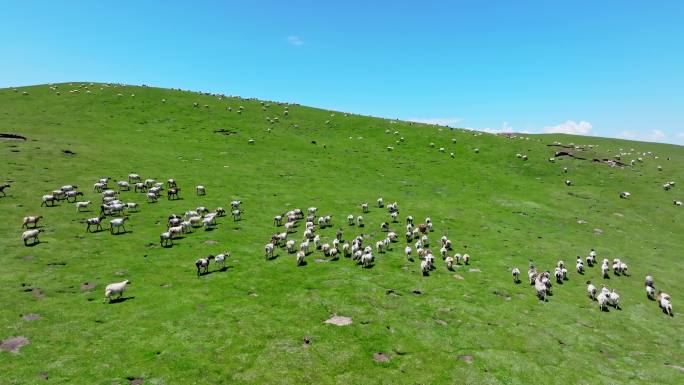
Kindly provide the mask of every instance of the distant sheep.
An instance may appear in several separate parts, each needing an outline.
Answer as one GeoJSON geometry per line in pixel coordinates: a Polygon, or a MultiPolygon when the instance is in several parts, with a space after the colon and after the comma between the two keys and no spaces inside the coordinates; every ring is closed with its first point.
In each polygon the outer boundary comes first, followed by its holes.
{"type": "Polygon", "coordinates": [[[110,221],[110,233],[114,235],[114,229],[116,229],[116,233],[118,234],[120,233],[120,229],[123,229],[124,233],[127,232],[124,225],[125,221],[129,218],[125,216],[121,218],[116,218],[110,221]]]}
{"type": "Polygon", "coordinates": [[[23,218],[22,228],[26,227],[28,230],[29,226],[29,224],[33,224],[33,228],[36,228],[37,226],[38,221],[43,218],[42,214],[37,216],[27,216],[23,218]]]}
{"type": "Polygon", "coordinates": [[[206,195],[206,191],[205,186],[201,185],[197,185],[196,188],[196,193],[199,197],[200,196],[206,195]]]}

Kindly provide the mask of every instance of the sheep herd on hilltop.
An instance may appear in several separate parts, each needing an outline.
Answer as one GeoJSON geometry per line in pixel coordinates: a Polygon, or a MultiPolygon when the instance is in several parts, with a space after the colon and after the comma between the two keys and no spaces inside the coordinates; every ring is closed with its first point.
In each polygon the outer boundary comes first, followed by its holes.
{"type": "MultiPolygon", "coordinates": [[[[334,238],[325,239],[320,230],[334,227],[333,213],[320,214],[317,207],[307,207],[306,212],[297,208],[273,216],[273,226],[283,230],[273,233],[263,248],[264,259],[275,259],[279,250],[294,257],[295,266],[305,266],[307,257],[314,253],[320,253],[320,257],[332,260],[347,259],[364,269],[369,269],[382,260],[392,258],[388,255],[403,238],[405,245],[399,248],[409,263],[415,263],[416,270],[426,277],[437,268],[435,255],[439,255],[445,269],[453,271],[456,266],[470,264],[472,258],[466,251],[467,245],[457,252],[453,242],[444,234],[438,240],[432,239],[434,223],[429,216],[421,223],[414,223],[414,217],[409,215],[400,220],[399,202],[385,203],[384,198],[377,198],[374,207],[386,210],[386,220],[372,227],[363,216],[370,212],[371,206],[365,201],[355,208],[358,212],[348,214],[341,227],[338,223],[334,238]],[[304,225],[300,239],[291,239],[297,228],[304,225]]],[[[168,179],[165,183],[150,179],[143,180],[139,174],[130,173],[125,180],[119,180],[110,188],[111,177],[97,178],[91,191],[100,195],[99,216],[84,219],[86,233],[104,231],[103,224],[109,217],[109,230],[112,235],[127,234],[126,224],[130,217],[140,209],[139,203],[121,200],[122,193],[142,194],[147,204],[157,203],[165,190],[167,200],[179,200],[183,191],[174,179],[168,179]]],[[[221,206],[213,210],[200,206],[188,210],[182,215],[173,213],[168,216],[165,230],[159,235],[159,245],[164,248],[174,247],[174,241],[200,227],[208,231],[218,225],[217,220],[228,213],[221,206]]],[[[572,276],[564,261],[560,260],[552,270],[539,270],[530,260],[527,277],[539,300],[547,301],[555,284],[560,286],[572,276]]],[[[52,207],[64,201],[74,204],[76,212],[89,211],[94,200],[78,200],[85,195],[76,185],[65,185],[42,196],[40,206],[52,207]]],[[[620,294],[603,284],[600,289],[588,279],[586,288],[588,297],[597,303],[601,311],[605,311],[610,306],[620,310],[620,294]]],[[[29,215],[23,218],[21,239],[26,246],[40,244],[39,235],[45,230],[37,225],[43,215],[29,215]]],[[[194,261],[197,277],[209,273],[212,262],[219,270],[226,270],[226,260],[232,255],[228,250],[215,255],[211,254],[194,261]]],[[[646,297],[655,301],[666,314],[673,315],[671,295],[655,290],[653,279],[650,275],[645,278],[646,297]]],[[[629,277],[627,263],[616,257],[612,263],[605,257],[600,265],[601,277],[608,280],[611,269],[614,276],[629,277]]],[[[576,275],[584,275],[597,264],[597,252],[592,248],[586,258],[586,267],[582,257],[578,256],[575,262],[576,275]]],[[[130,280],[108,284],[105,289],[105,302],[115,297],[121,298],[130,280]]],[[[230,211],[233,221],[242,221],[242,202],[234,199],[230,204],[230,211]]],[[[613,166],[618,165],[622,156],[632,155],[622,149],[613,158],[603,162],[613,166]]],[[[521,272],[517,266],[509,269],[515,283],[519,285],[521,272]]],[[[194,191],[197,198],[207,195],[205,185],[196,185],[194,191]]],[[[661,186],[667,192],[675,187],[675,181],[669,181],[661,186]]],[[[4,197],[10,184],[1,184],[0,193],[4,197]]],[[[429,148],[438,148],[439,153],[446,153],[447,149],[430,143],[429,148]]],[[[631,192],[621,191],[618,198],[629,199],[631,192]]],[[[515,156],[525,162],[529,159],[527,154],[519,153],[515,156]]],[[[571,179],[564,179],[565,186],[576,185],[571,179]]],[[[643,162],[643,156],[630,161],[632,166],[637,162],[643,162]]],[[[266,118],[271,123],[278,123],[279,117],[266,118]]],[[[240,105],[236,110],[239,115],[246,109],[240,105]]],[[[290,116],[286,105],[282,117],[290,116]]],[[[674,200],[673,205],[682,206],[682,201],[674,200]]],[[[261,101],[262,111],[270,106],[261,101]]],[[[248,145],[255,145],[255,139],[249,138],[248,145]]],[[[406,140],[402,136],[395,144],[401,144],[406,140]]],[[[394,151],[394,146],[386,146],[387,151],[394,151]]],[[[558,154],[548,162],[555,163],[557,158],[558,154]]],[[[473,148],[474,153],[480,153],[480,148],[473,148]]],[[[192,107],[199,108],[200,103],[194,103],[192,107]]],[[[453,159],[456,153],[448,152],[453,159]]],[[[54,85],[51,90],[59,93],[54,85]]],[[[563,167],[563,172],[568,173],[567,167],[563,167]]],[[[649,152],[641,155],[654,155],[649,152]]]]}

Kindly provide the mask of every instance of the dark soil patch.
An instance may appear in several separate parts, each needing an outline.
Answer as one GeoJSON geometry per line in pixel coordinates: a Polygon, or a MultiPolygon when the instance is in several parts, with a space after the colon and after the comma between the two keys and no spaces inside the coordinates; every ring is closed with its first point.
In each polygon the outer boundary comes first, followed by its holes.
{"type": "Polygon", "coordinates": [[[34,313],[30,313],[28,314],[22,315],[22,319],[26,320],[27,321],[31,321],[40,319],[42,317],[38,314],[34,313]]]}
{"type": "Polygon", "coordinates": [[[456,358],[459,360],[463,361],[470,364],[471,363],[472,363],[474,359],[472,355],[458,355],[456,358]]]}
{"type": "Polygon", "coordinates": [[[7,133],[0,133],[0,138],[3,139],[21,140],[25,141],[28,139],[25,137],[17,134],[7,133]]]}
{"type": "Polygon", "coordinates": [[[215,129],[214,132],[215,133],[227,136],[237,134],[237,131],[230,130],[230,129],[221,128],[219,129],[215,129]]]}
{"type": "Polygon", "coordinates": [[[72,151],[67,149],[68,150],[62,150],[62,154],[63,153],[66,155],[76,155],[76,153],[72,151]]]}
{"type": "Polygon", "coordinates": [[[387,289],[386,291],[386,295],[393,296],[399,296],[399,294],[393,289],[387,289]]]}
{"type": "Polygon", "coordinates": [[[27,255],[21,258],[24,259],[22,260],[29,261],[34,259],[34,256],[31,255],[27,255]]]}
{"type": "Polygon", "coordinates": [[[422,291],[417,289],[413,289],[411,292],[412,294],[417,295],[421,295],[422,293],[422,291]]]}
{"type": "Polygon", "coordinates": [[[52,267],[61,267],[66,265],[66,263],[64,262],[51,262],[53,263],[48,263],[47,266],[52,267]]]}
{"type": "Polygon", "coordinates": [[[502,291],[496,290],[494,290],[493,293],[494,294],[503,298],[507,301],[509,301],[511,300],[511,296],[507,293],[502,291]]]}
{"type": "Polygon", "coordinates": [[[82,284],[81,285],[80,287],[82,291],[84,291],[94,289],[97,285],[94,283],[86,282],[82,284]]]}
{"type": "Polygon", "coordinates": [[[9,337],[0,343],[0,351],[4,351],[16,354],[20,352],[21,347],[29,344],[31,342],[27,338],[22,336],[16,337],[9,337]]]}
{"type": "Polygon", "coordinates": [[[307,336],[303,338],[303,347],[307,348],[311,345],[311,341],[312,342],[310,337],[307,336]]]}
{"type": "Polygon", "coordinates": [[[129,381],[130,385],[142,385],[144,382],[143,378],[139,377],[135,377],[131,376],[125,378],[129,381]]]}
{"type": "Polygon", "coordinates": [[[377,362],[389,362],[390,360],[390,356],[384,353],[378,352],[373,354],[373,360],[377,362]]]}
{"type": "Polygon", "coordinates": [[[38,377],[44,380],[48,380],[49,378],[49,377],[47,372],[40,372],[38,375],[38,377]]]}

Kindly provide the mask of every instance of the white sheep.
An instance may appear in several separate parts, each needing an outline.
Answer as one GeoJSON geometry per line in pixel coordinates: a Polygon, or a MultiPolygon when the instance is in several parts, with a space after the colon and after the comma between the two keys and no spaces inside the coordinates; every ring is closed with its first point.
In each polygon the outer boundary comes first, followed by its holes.
{"type": "Polygon", "coordinates": [[[156,193],[152,192],[147,192],[146,195],[148,202],[153,203],[153,202],[157,202],[158,198],[158,196],[156,193]]]}
{"type": "Polygon", "coordinates": [[[173,243],[173,239],[171,233],[167,231],[160,234],[160,245],[163,247],[171,245],[172,247],[173,243]]]}
{"type": "Polygon", "coordinates": [[[241,215],[242,211],[239,209],[235,209],[231,211],[231,215],[232,215],[234,221],[242,220],[241,219],[241,215]]]}
{"type": "Polygon", "coordinates": [[[361,206],[363,213],[368,213],[369,209],[368,203],[362,203],[361,206]]]}
{"type": "Polygon", "coordinates": [[[649,285],[645,286],[646,291],[647,295],[648,298],[653,300],[654,298],[655,300],[655,289],[651,286],[647,286],[649,285]]]}
{"type": "Polygon", "coordinates": [[[299,250],[305,253],[308,253],[309,244],[309,240],[308,239],[300,243],[299,248],[299,250]]]}
{"type": "Polygon", "coordinates": [[[358,216],[356,219],[357,225],[359,227],[364,227],[364,218],[362,216],[358,216]]]}
{"type": "Polygon", "coordinates": [[[448,271],[449,270],[453,270],[453,267],[454,261],[453,257],[449,256],[448,255],[445,259],[445,263],[446,263],[448,271]]]}
{"type": "Polygon", "coordinates": [[[288,253],[292,253],[295,252],[295,240],[288,240],[286,243],[286,249],[288,253]]]}
{"type": "Polygon", "coordinates": [[[23,218],[22,228],[27,227],[25,228],[29,228],[28,226],[29,224],[33,224],[33,228],[37,227],[37,224],[39,220],[43,218],[43,217],[44,216],[41,215],[37,216],[27,216],[23,218]]]}
{"type": "Polygon", "coordinates": [[[470,258],[469,254],[466,253],[465,255],[464,253],[462,258],[465,265],[468,265],[469,263],[470,258]]]}
{"type": "Polygon", "coordinates": [[[126,287],[130,282],[129,280],[125,280],[117,283],[108,284],[105,288],[105,297],[103,301],[104,302],[108,300],[111,302],[111,298],[113,294],[118,294],[117,299],[122,297],[126,287]]]}
{"type": "Polygon", "coordinates": [[[675,200],[674,199],[673,204],[676,206],[682,206],[682,201],[675,200]]]}
{"type": "Polygon", "coordinates": [[[98,216],[100,217],[95,217],[86,219],[87,226],[86,231],[90,233],[91,226],[95,226],[97,231],[98,230],[102,230],[101,223],[104,218],[104,216],[98,216]]]}
{"type": "Polygon", "coordinates": [[[128,181],[132,183],[133,182],[138,182],[142,179],[141,178],[138,174],[134,173],[132,173],[128,175],[128,181]]]}
{"type": "Polygon", "coordinates": [[[519,278],[520,274],[520,270],[516,267],[514,267],[511,271],[511,275],[512,273],[514,283],[516,283],[520,282],[519,278]]]}
{"type": "Polygon", "coordinates": [[[624,191],[625,192],[620,192],[620,198],[625,199],[629,198],[632,195],[628,192],[624,191]]]}
{"type": "Polygon", "coordinates": [[[83,201],[75,202],[75,207],[76,205],[77,212],[80,212],[82,208],[86,208],[87,209],[91,203],[90,199],[89,201],[83,201]]]}
{"type": "Polygon", "coordinates": [[[52,194],[47,194],[42,196],[42,200],[41,207],[44,205],[47,206],[54,206],[56,199],[56,197],[52,194]]]}
{"type": "Polygon", "coordinates": [[[216,255],[214,259],[217,266],[218,268],[220,265],[220,269],[223,270],[226,268],[225,262],[228,257],[230,257],[230,252],[226,252],[216,255]]]}
{"type": "Polygon", "coordinates": [[[122,190],[128,191],[130,190],[130,186],[128,182],[124,181],[119,181],[118,180],[117,185],[121,191],[122,190]]]}
{"type": "Polygon", "coordinates": [[[596,297],[600,310],[607,310],[607,306],[609,302],[609,299],[607,295],[602,292],[596,297]]]}
{"type": "Polygon", "coordinates": [[[362,266],[366,268],[371,266],[373,262],[374,258],[372,254],[370,253],[364,253],[361,257],[360,259],[362,266]]]}
{"type": "Polygon", "coordinates": [[[351,214],[347,216],[348,225],[351,226],[355,225],[354,224],[354,215],[351,214]]]}
{"type": "Polygon", "coordinates": [[[426,258],[424,261],[423,259],[420,263],[421,274],[424,275],[424,276],[429,274],[430,266],[430,265],[426,258]]]}
{"type": "Polygon", "coordinates": [[[39,234],[45,230],[41,229],[32,229],[30,230],[24,231],[21,236],[21,238],[25,245],[28,246],[27,240],[32,239],[32,244],[38,243],[40,242],[38,238],[39,234]]]}
{"type": "Polygon", "coordinates": [[[297,252],[296,257],[296,262],[297,266],[300,266],[304,264],[304,261],[306,253],[303,251],[301,250],[297,252]]]}
{"type": "Polygon", "coordinates": [[[620,309],[619,302],[620,297],[618,293],[613,290],[612,290],[608,296],[609,304],[616,308],[616,309],[620,309]]]}
{"type": "Polygon", "coordinates": [[[120,229],[123,229],[124,233],[127,232],[125,228],[124,223],[128,218],[129,217],[125,216],[121,218],[116,218],[110,221],[110,233],[114,235],[114,229],[116,228],[118,234],[120,233],[120,229]]]}
{"type": "Polygon", "coordinates": [[[591,281],[587,281],[587,291],[589,298],[593,299],[591,300],[596,300],[597,289],[596,286],[591,283],[591,281]]]}
{"type": "Polygon", "coordinates": [[[273,257],[274,245],[271,243],[269,243],[264,246],[265,254],[266,259],[270,259],[273,257]]]}
{"type": "Polygon", "coordinates": [[[205,186],[201,185],[197,185],[196,188],[196,193],[198,196],[203,195],[201,196],[206,195],[206,191],[205,186]]]}

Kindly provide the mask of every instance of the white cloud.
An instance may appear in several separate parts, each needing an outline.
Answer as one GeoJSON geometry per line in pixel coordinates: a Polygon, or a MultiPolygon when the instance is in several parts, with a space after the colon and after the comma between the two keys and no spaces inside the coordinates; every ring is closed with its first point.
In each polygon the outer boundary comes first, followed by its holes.
{"type": "Polygon", "coordinates": [[[657,141],[659,141],[663,139],[667,136],[662,130],[655,129],[650,131],[649,135],[647,136],[648,140],[657,141]]]}
{"type": "Polygon", "coordinates": [[[410,118],[407,120],[413,122],[429,124],[438,125],[442,125],[455,127],[458,123],[462,121],[462,119],[457,117],[452,117],[448,118],[410,118]]]}
{"type": "Polygon", "coordinates": [[[292,36],[288,36],[286,39],[288,43],[294,46],[300,46],[304,45],[304,41],[301,38],[301,37],[294,35],[290,35],[292,36]]]}
{"type": "Polygon", "coordinates": [[[617,136],[618,138],[627,139],[634,139],[638,136],[636,132],[632,131],[620,131],[617,136]]]}
{"type": "Polygon", "coordinates": [[[501,125],[501,127],[496,129],[492,128],[485,128],[481,129],[473,128],[468,128],[468,129],[486,132],[487,133],[495,134],[502,133],[510,133],[514,132],[513,128],[508,122],[504,121],[501,125]]]}
{"type": "Polygon", "coordinates": [[[547,126],[543,128],[543,132],[548,133],[560,133],[578,135],[588,135],[592,129],[592,124],[588,122],[584,121],[577,122],[569,120],[564,123],[558,125],[552,126],[547,126]]]}
{"type": "Polygon", "coordinates": [[[676,137],[680,139],[684,139],[684,132],[679,132],[681,133],[676,134],[676,137]]]}

